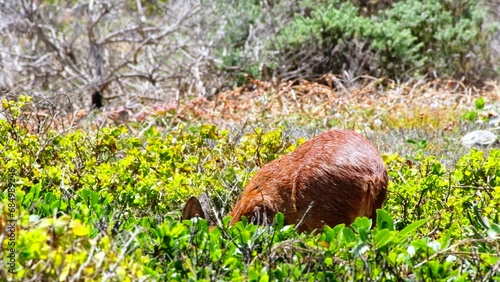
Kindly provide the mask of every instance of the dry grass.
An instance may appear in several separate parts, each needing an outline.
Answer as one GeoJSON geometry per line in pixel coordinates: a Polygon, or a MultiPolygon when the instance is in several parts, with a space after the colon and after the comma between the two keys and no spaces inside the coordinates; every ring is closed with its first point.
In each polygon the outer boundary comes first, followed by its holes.
{"type": "Polygon", "coordinates": [[[353,121],[357,124],[374,122],[378,118],[392,128],[410,128],[429,127],[436,130],[440,128],[452,130],[459,121],[458,117],[466,111],[474,108],[474,100],[479,97],[483,97],[490,102],[500,100],[499,84],[492,83],[486,88],[479,89],[465,86],[456,81],[440,82],[442,81],[419,82],[398,85],[388,80],[365,77],[360,84],[347,87],[336,77],[329,75],[316,82],[305,81],[280,83],[273,84],[254,80],[250,86],[242,87],[218,94],[209,100],[201,98],[184,103],[177,103],[177,116],[189,120],[200,120],[221,125],[228,124],[242,124],[249,121],[257,121],[265,119],[285,119],[291,116],[300,117],[307,120],[339,120],[346,125],[353,121]]]}
{"type": "MultiPolygon", "coordinates": [[[[45,129],[49,126],[60,131],[75,127],[98,127],[111,124],[127,124],[131,131],[140,134],[146,127],[154,125],[169,128],[180,122],[201,123],[213,123],[223,128],[272,127],[278,124],[292,129],[297,136],[309,137],[319,131],[332,127],[349,128],[361,131],[376,143],[383,152],[405,155],[412,155],[422,148],[406,143],[409,139],[428,142],[424,149],[429,154],[441,155],[451,162],[468,150],[460,146],[460,138],[468,131],[482,126],[461,118],[466,111],[474,110],[474,100],[482,96],[488,105],[500,102],[500,84],[496,82],[486,83],[486,87],[480,89],[466,86],[457,81],[416,81],[398,85],[391,80],[368,77],[360,77],[347,82],[332,75],[326,75],[317,81],[294,81],[275,83],[252,80],[248,85],[214,95],[211,99],[201,98],[174,101],[169,103],[150,105],[137,105],[127,108],[123,107],[99,112],[91,112],[80,110],[69,116],[58,116],[54,113],[50,113],[50,118],[45,118],[45,129]]],[[[31,108],[25,112],[31,114],[23,119],[24,124],[34,124],[30,118],[39,118],[41,111],[31,108]]]]}

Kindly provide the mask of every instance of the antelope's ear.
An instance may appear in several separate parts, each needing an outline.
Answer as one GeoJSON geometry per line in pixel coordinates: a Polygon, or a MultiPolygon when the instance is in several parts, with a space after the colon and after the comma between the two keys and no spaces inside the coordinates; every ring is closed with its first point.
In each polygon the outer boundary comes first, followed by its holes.
{"type": "Polygon", "coordinates": [[[195,217],[206,218],[203,210],[199,200],[196,197],[192,196],[186,203],[183,209],[182,214],[182,220],[187,220],[191,219],[195,217]]]}

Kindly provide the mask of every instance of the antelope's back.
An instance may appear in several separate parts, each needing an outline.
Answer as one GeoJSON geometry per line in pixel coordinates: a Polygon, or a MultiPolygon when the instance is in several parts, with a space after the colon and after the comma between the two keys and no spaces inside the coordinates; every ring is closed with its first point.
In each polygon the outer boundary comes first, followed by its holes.
{"type": "Polygon", "coordinates": [[[285,216],[285,224],[295,224],[302,220],[299,231],[309,231],[319,229],[324,225],[334,226],[341,223],[351,224],[358,215],[374,218],[376,209],[381,207],[386,197],[388,178],[386,168],[376,148],[361,135],[353,131],[343,130],[329,130],[304,143],[291,153],[269,163],[260,169],[251,180],[245,189],[241,198],[231,213],[234,222],[239,220],[242,215],[253,219],[259,223],[272,219],[277,212],[282,212],[285,216]]]}

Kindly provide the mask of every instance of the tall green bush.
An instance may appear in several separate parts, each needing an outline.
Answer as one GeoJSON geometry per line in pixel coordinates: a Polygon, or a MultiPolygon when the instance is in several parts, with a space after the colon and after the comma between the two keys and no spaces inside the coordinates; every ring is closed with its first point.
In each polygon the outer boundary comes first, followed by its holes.
{"type": "Polygon", "coordinates": [[[492,74],[493,68],[487,48],[492,32],[490,26],[485,23],[485,14],[477,0],[461,0],[457,1],[437,0],[398,1],[393,3],[391,8],[383,9],[370,16],[360,15],[359,8],[350,2],[334,0],[324,4],[304,1],[312,12],[294,18],[288,27],[282,29],[271,45],[281,54],[276,57],[277,65],[282,66],[281,73],[299,72],[295,76],[305,76],[318,75],[325,72],[340,73],[346,69],[355,75],[370,74],[377,76],[388,76],[394,78],[407,78],[417,75],[436,75],[440,77],[466,76],[466,79],[475,80],[492,74]]]}

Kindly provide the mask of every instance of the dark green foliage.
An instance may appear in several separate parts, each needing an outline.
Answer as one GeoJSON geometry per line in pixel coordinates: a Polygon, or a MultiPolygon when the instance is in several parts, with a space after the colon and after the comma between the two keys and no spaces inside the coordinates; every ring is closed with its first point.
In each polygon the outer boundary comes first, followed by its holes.
{"type": "Polygon", "coordinates": [[[277,48],[280,55],[276,58],[277,64],[285,67],[281,71],[285,73],[293,71],[296,75],[314,76],[329,72],[337,74],[345,70],[349,71],[354,75],[370,74],[378,77],[385,76],[405,79],[417,75],[436,75],[440,77],[466,76],[471,81],[493,74],[493,65],[487,50],[492,30],[485,22],[485,14],[479,6],[479,1],[473,0],[447,1],[418,0],[416,1],[395,1],[391,7],[379,11],[370,16],[360,14],[359,8],[347,1],[324,1],[327,3],[315,3],[315,1],[303,1],[311,12],[296,17],[281,31],[273,46],[277,48]]]}

